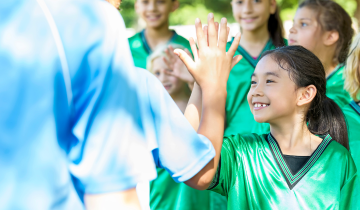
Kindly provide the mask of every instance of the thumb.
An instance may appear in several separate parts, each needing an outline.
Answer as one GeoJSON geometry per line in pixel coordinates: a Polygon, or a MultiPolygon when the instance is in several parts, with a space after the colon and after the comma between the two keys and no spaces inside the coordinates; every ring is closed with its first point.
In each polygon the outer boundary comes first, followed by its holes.
{"type": "Polygon", "coordinates": [[[233,57],[231,65],[231,70],[242,58],[242,56],[241,55],[237,55],[233,57]]]}
{"type": "Polygon", "coordinates": [[[192,71],[195,67],[195,63],[189,55],[183,50],[179,49],[175,49],[174,52],[175,54],[179,56],[179,57],[186,66],[188,70],[192,71]]]}

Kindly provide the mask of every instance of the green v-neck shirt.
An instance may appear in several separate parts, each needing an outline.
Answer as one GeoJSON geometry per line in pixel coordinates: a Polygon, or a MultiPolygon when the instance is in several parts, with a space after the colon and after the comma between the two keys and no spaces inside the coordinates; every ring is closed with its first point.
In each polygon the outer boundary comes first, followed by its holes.
{"type": "Polygon", "coordinates": [[[350,152],[358,169],[360,169],[360,108],[359,104],[354,101],[351,102],[351,103],[343,107],[342,110],[345,116],[348,129],[350,152]]]}
{"type": "Polygon", "coordinates": [[[349,94],[344,88],[344,76],[343,78],[345,68],[343,65],[339,64],[336,68],[327,78],[326,91],[326,95],[330,98],[334,100],[340,107],[343,107],[351,102],[351,98],[349,94]]]}
{"type": "MultiPolygon", "coordinates": [[[[148,56],[152,53],[152,49],[149,46],[145,36],[145,30],[144,30],[127,39],[129,40],[130,49],[133,57],[133,58],[135,66],[141,68],[146,69],[147,60],[148,56]]],[[[188,49],[191,53],[191,48],[188,40],[183,37],[179,35],[174,31],[173,32],[174,34],[168,43],[171,44],[177,44],[182,46],[188,49]]]]}
{"type": "Polygon", "coordinates": [[[288,165],[278,144],[274,137],[270,134],[259,135],[255,134],[247,135],[236,135],[224,138],[218,169],[209,189],[227,197],[229,210],[238,210],[247,209],[251,210],[264,209],[287,209],[291,210],[310,209],[328,209],[335,210],[339,209],[348,210],[359,209],[360,205],[360,189],[357,171],[355,164],[348,150],[337,142],[332,140],[330,135],[322,136],[323,140],[307,161],[298,172],[293,173],[288,165]]]}
{"type": "MultiPolygon", "coordinates": [[[[262,133],[267,133],[271,130],[268,123],[257,123],[254,119],[247,101],[247,95],[251,85],[251,77],[259,60],[261,56],[265,51],[272,50],[276,48],[270,39],[262,51],[259,56],[255,59],[243,48],[239,45],[235,55],[241,55],[244,57],[232,68],[227,84],[226,114],[226,122],[225,131],[224,135],[227,136],[235,134],[262,133]]],[[[231,47],[232,41],[227,43],[227,50],[231,47]]],[[[286,45],[287,43],[286,39],[285,41],[286,45]]]]}
{"type": "MultiPolygon", "coordinates": [[[[200,191],[192,188],[183,183],[176,183],[165,169],[157,168],[157,179],[150,182],[150,206],[151,210],[226,210],[226,198],[216,193],[208,191],[200,191]]],[[[131,51],[136,68],[137,67],[146,69],[147,58],[151,53],[152,51],[149,46],[145,37],[145,30],[144,30],[129,38],[129,42],[131,51]]],[[[191,52],[189,41],[183,37],[179,35],[174,31],[173,37],[169,40],[168,44],[177,44],[182,46],[191,52]]]]}

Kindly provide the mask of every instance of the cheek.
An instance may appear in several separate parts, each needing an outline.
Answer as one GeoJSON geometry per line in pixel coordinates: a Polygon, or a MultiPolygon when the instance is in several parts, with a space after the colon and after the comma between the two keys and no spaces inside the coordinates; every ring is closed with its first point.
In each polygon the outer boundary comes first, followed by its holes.
{"type": "Polygon", "coordinates": [[[253,114],[253,108],[252,99],[252,95],[251,91],[252,93],[251,87],[247,95],[247,100],[251,111],[253,114]]]}
{"type": "Polygon", "coordinates": [[[302,46],[310,51],[312,51],[314,47],[314,43],[316,38],[316,34],[313,32],[309,30],[299,30],[297,36],[297,38],[298,44],[302,46]]]}

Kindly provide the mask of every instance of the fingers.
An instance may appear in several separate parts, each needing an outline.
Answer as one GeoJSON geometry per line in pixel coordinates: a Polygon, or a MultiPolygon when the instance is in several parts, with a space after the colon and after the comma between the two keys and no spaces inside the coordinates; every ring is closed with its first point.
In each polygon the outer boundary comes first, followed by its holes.
{"type": "Polygon", "coordinates": [[[227,38],[229,35],[230,31],[230,27],[227,27],[227,38]]]}
{"type": "Polygon", "coordinates": [[[220,31],[219,43],[218,44],[219,49],[224,50],[226,50],[227,36],[227,22],[226,18],[222,18],[221,20],[220,31]]]}
{"type": "Polygon", "coordinates": [[[198,52],[197,47],[193,38],[191,37],[190,37],[189,41],[191,49],[192,50],[195,62],[199,61],[198,60],[198,52]]]}
{"type": "Polygon", "coordinates": [[[204,34],[202,27],[202,26],[201,22],[199,18],[196,18],[195,23],[196,32],[198,44],[199,44],[199,49],[200,49],[206,46],[207,44],[204,34]]]}
{"type": "Polygon", "coordinates": [[[240,55],[235,55],[237,56],[233,57],[231,65],[231,70],[242,58],[242,56],[240,55]]]}
{"type": "Polygon", "coordinates": [[[175,49],[174,53],[179,56],[179,57],[183,62],[185,64],[187,68],[190,72],[191,73],[195,68],[195,62],[192,60],[191,56],[190,56],[184,51],[180,49],[175,49]]]}
{"type": "Polygon", "coordinates": [[[208,26],[204,26],[203,28],[204,34],[206,40],[207,46],[209,46],[208,37],[208,26]]]}
{"type": "Polygon", "coordinates": [[[239,32],[235,37],[232,44],[227,53],[229,56],[234,57],[234,55],[238,47],[240,42],[241,35],[239,32]]]}
{"type": "Polygon", "coordinates": [[[217,35],[215,27],[214,19],[214,15],[211,13],[209,13],[208,18],[208,37],[209,47],[216,47],[217,45],[217,35]]]}

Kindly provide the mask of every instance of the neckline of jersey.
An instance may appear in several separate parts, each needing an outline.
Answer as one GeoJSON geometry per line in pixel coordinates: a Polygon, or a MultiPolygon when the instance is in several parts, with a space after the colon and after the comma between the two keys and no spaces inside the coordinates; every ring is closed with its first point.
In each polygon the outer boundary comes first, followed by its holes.
{"type": "Polygon", "coordinates": [[[338,64],[333,72],[332,72],[328,75],[326,79],[327,81],[341,69],[344,65],[345,64],[338,64]]]}
{"type": "Polygon", "coordinates": [[[357,102],[353,101],[352,102],[351,100],[350,105],[360,116],[360,106],[357,102]]]}
{"type": "MultiPolygon", "coordinates": [[[[149,54],[153,53],[152,52],[152,51],[146,39],[145,34],[145,29],[143,29],[140,33],[141,40],[143,44],[145,51],[149,54]]],[[[173,32],[173,36],[169,39],[168,43],[170,43],[174,41],[178,35],[176,32],[177,31],[171,30],[173,32]]]]}
{"type": "MultiPolygon", "coordinates": [[[[261,52],[257,58],[258,59],[254,59],[244,48],[239,45],[237,49],[237,50],[243,57],[245,59],[255,68],[260,59],[262,54],[266,51],[270,50],[273,45],[273,44],[270,38],[268,41],[261,52]]],[[[234,38],[234,36],[230,42],[232,45],[234,38]]]]}
{"type": "Polygon", "coordinates": [[[301,179],[309,172],[312,167],[320,157],[332,140],[331,136],[329,134],[325,136],[319,136],[324,139],[323,140],[312,154],[308,160],[300,170],[295,174],[292,172],[288,164],[284,158],[280,147],[278,143],[271,133],[269,134],[268,134],[266,139],[268,143],[273,156],[285,179],[290,190],[292,190],[301,179]]]}

